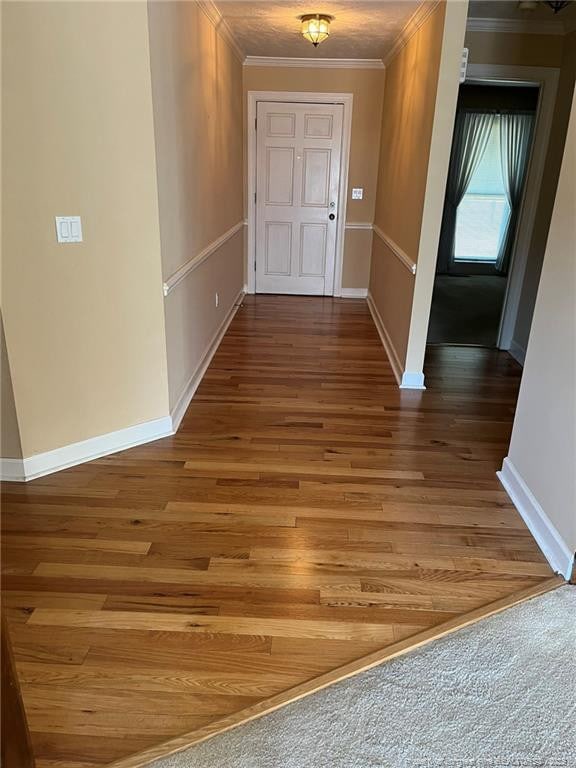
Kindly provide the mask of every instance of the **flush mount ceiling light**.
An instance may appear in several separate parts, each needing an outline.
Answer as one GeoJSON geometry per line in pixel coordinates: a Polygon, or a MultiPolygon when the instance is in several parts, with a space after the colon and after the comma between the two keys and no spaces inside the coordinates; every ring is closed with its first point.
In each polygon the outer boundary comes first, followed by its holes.
{"type": "Polygon", "coordinates": [[[307,14],[299,17],[302,25],[301,29],[303,37],[310,42],[316,47],[328,37],[330,33],[330,24],[334,17],[326,14],[307,14]]]}

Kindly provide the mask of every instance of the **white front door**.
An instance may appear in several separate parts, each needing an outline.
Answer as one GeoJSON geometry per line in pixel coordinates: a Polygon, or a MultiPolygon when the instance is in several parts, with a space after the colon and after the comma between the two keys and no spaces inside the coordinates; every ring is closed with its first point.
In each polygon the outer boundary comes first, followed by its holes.
{"type": "Polygon", "coordinates": [[[336,248],[343,117],[343,105],[330,104],[258,102],[257,109],[256,234],[256,291],[262,293],[332,295],[334,288],[334,271],[336,248]]]}

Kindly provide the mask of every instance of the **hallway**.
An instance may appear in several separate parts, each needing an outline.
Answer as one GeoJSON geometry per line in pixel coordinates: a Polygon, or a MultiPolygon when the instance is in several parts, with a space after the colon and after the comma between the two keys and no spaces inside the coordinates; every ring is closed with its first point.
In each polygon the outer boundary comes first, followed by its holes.
{"type": "Polygon", "coordinates": [[[508,354],[486,349],[432,347],[426,360],[427,392],[399,390],[364,301],[300,297],[248,296],[232,322],[176,435],[30,482],[4,485],[4,589],[25,703],[39,768],[58,760],[78,768],[102,766],[208,724],[361,657],[550,579],[553,574],[495,475],[507,451],[521,369],[508,354]]]}

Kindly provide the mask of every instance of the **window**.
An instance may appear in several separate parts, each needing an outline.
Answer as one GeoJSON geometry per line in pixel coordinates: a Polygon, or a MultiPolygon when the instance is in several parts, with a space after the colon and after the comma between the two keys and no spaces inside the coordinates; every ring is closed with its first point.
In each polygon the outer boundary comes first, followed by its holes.
{"type": "Polygon", "coordinates": [[[456,262],[478,262],[495,265],[510,215],[510,210],[502,176],[500,152],[500,117],[494,123],[485,152],[472,178],[468,189],[457,210],[454,257],[456,262]]]}

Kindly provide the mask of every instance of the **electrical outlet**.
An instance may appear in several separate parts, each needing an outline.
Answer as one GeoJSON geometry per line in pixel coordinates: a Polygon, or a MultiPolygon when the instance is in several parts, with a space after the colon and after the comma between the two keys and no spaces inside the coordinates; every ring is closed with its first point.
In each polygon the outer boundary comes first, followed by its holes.
{"type": "Polygon", "coordinates": [[[215,307],[218,308],[219,304],[219,295],[216,291],[215,296],[215,307]]]}
{"type": "Polygon", "coordinates": [[[352,199],[355,200],[362,200],[363,198],[363,188],[353,188],[352,191],[352,199]]]}

